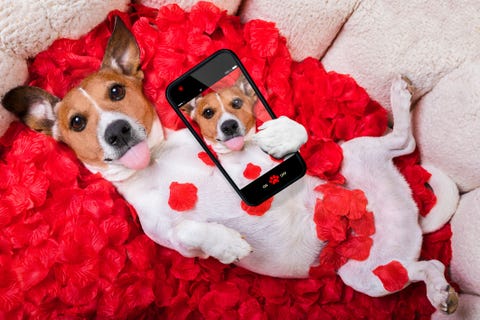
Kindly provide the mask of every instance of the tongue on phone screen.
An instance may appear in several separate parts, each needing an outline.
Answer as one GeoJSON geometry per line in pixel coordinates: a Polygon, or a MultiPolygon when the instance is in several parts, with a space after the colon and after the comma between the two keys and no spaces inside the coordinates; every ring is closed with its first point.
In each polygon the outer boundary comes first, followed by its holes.
{"type": "Polygon", "coordinates": [[[244,145],[244,137],[240,136],[238,137],[232,138],[224,142],[224,143],[229,149],[234,151],[238,151],[242,149],[244,145]]]}

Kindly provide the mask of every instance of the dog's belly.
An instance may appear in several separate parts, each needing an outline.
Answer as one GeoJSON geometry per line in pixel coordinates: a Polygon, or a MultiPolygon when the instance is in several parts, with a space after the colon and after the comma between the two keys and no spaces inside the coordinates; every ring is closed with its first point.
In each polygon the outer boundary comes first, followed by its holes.
{"type": "MultiPolygon", "coordinates": [[[[217,168],[208,165],[196,156],[202,150],[188,133],[179,131],[170,134],[155,164],[142,172],[138,173],[136,178],[127,184],[117,184],[118,189],[136,209],[146,234],[159,244],[175,249],[167,237],[173,227],[184,219],[205,222],[217,222],[241,233],[253,249],[252,253],[241,261],[240,265],[252,271],[273,276],[288,277],[307,277],[310,266],[317,262],[319,253],[324,244],[317,238],[313,217],[316,194],[312,189],[322,181],[311,177],[304,177],[275,196],[269,210],[260,216],[249,215],[241,206],[242,201],[217,168]],[[184,211],[173,210],[169,204],[171,194],[170,187],[173,182],[194,185],[197,189],[197,198],[193,207],[184,211]]],[[[269,156],[260,151],[264,159],[271,165],[272,161],[269,156]]]]}
{"type": "Polygon", "coordinates": [[[260,217],[250,216],[242,212],[240,217],[220,221],[225,225],[235,229],[245,236],[253,249],[252,253],[240,261],[239,265],[257,273],[284,278],[299,278],[308,277],[310,267],[318,262],[319,254],[324,244],[317,237],[315,225],[313,221],[314,201],[318,195],[314,194],[312,185],[319,182],[308,177],[298,181],[285,190],[275,196],[270,210],[260,217]]]}

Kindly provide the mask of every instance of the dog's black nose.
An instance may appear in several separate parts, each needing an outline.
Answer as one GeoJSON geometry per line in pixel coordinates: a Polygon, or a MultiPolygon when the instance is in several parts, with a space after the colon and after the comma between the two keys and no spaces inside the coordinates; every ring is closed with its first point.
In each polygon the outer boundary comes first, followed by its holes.
{"type": "Polygon", "coordinates": [[[228,136],[229,136],[233,135],[237,133],[239,128],[238,122],[235,120],[231,119],[224,122],[223,122],[220,128],[222,132],[228,136]]]}
{"type": "Polygon", "coordinates": [[[115,147],[119,148],[128,145],[129,140],[132,138],[132,133],[131,135],[132,127],[128,122],[124,120],[116,120],[107,126],[105,133],[105,139],[107,143],[115,147]]]}

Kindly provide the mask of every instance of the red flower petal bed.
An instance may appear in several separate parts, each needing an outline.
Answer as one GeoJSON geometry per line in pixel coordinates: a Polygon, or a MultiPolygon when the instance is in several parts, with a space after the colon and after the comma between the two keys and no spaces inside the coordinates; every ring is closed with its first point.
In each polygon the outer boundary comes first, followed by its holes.
{"type": "MultiPolygon", "coordinates": [[[[415,284],[400,292],[383,298],[371,298],[346,287],[334,273],[335,261],[329,267],[312,269],[311,279],[295,280],[277,279],[258,275],[234,266],[223,265],[215,260],[188,259],[155,244],[142,233],[134,209],[119,196],[111,184],[87,171],[66,146],[15,123],[0,140],[0,318],[77,318],[268,319],[272,318],[297,319],[428,319],[434,310],[426,299],[424,284],[415,284]]],[[[311,59],[292,63],[285,41],[272,23],[256,20],[242,25],[237,17],[228,16],[210,4],[200,3],[187,13],[174,4],[157,10],[135,5],[131,14],[115,12],[130,24],[141,49],[146,94],[154,103],[164,125],[174,129],[182,127],[164,98],[165,87],[173,79],[217,49],[230,48],[240,56],[277,114],[290,116],[306,126],[310,137],[303,150],[310,172],[336,184],[345,181],[338,171],[342,160],[342,154],[337,142],[364,135],[382,135],[386,128],[386,111],[349,77],[325,71],[318,61],[311,59]]],[[[107,21],[79,40],[59,40],[33,60],[30,67],[31,84],[42,87],[61,97],[84,77],[98,68],[113,24],[113,12],[107,21]]],[[[424,186],[429,174],[419,165],[419,157],[416,153],[397,160],[397,164],[409,182],[422,214],[426,214],[435,201],[435,196],[424,186]]],[[[450,227],[425,237],[422,257],[440,259],[447,264],[450,260],[450,227]]],[[[367,236],[371,231],[367,225],[351,228],[362,228],[367,236]]],[[[325,252],[331,258],[335,252],[325,252]]]]}

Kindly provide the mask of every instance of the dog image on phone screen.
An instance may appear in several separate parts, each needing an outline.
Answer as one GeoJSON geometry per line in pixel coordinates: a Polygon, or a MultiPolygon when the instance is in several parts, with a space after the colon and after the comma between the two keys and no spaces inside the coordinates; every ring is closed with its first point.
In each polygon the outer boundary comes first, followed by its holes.
{"type": "MultiPolygon", "coordinates": [[[[177,251],[186,257],[215,258],[224,263],[234,263],[256,273],[285,278],[308,278],[310,268],[317,265],[325,243],[319,239],[313,217],[316,201],[323,195],[314,189],[325,182],[308,174],[269,200],[268,210],[262,215],[246,214],[240,199],[216,167],[208,165],[197,156],[203,150],[187,129],[173,131],[163,128],[152,104],[145,96],[142,89],[143,73],[140,68],[140,52],[134,37],[119,18],[109,40],[100,70],[90,75],[60,99],[41,89],[25,86],[16,88],[7,93],[1,103],[34,129],[67,144],[90,171],[100,174],[115,185],[117,189],[136,209],[144,232],[157,243],[177,251]]],[[[425,219],[420,218],[408,184],[391,161],[395,157],[411,153],[415,146],[411,126],[410,103],[412,94],[406,81],[398,76],[391,85],[391,101],[394,119],[393,131],[382,137],[360,137],[341,144],[344,159],[341,171],[347,182],[346,188],[362,190],[368,201],[368,210],[374,214],[375,230],[369,255],[364,261],[349,260],[337,271],[343,281],[354,289],[371,296],[382,296],[400,290],[412,282],[422,281],[426,283],[426,294],[433,306],[448,313],[456,311],[457,295],[444,277],[444,264],[436,260],[419,261],[423,233],[440,228],[453,213],[458,196],[450,180],[439,171],[432,170],[431,186],[439,197],[437,204],[425,219]],[[393,266],[407,279],[400,288],[387,289],[375,270],[383,266],[393,266]]],[[[272,161],[270,155],[280,158],[305,143],[305,129],[294,121],[284,117],[267,121],[253,134],[254,121],[238,111],[244,108],[250,108],[256,98],[242,88],[227,88],[217,94],[204,96],[196,103],[194,117],[203,128],[201,117],[205,121],[204,136],[225,148],[240,149],[242,142],[227,142],[252,133],[260,147],[249,148],[244,145],[250,159],[262,170],[272,161]],[[208,122],[211,111],[216,121],[208,122]]],[[[229,152],[222,159],[222,163],[236,160],[229,155],[243,152],[229,152]]]]}
{"type": "Polygon", "coordinates": [[[188,104],[181,108],[185,112],[197,123],[201,131],[203,137],[216,153],[225,153],[242,150],[246,141],[250,140],[255,132],[256,118],[254,112],[254,107],[257,101],[257,97],[255,92],[242,74],[237,80],[234,85],[222,88],[197,97],[188,104]]]}

